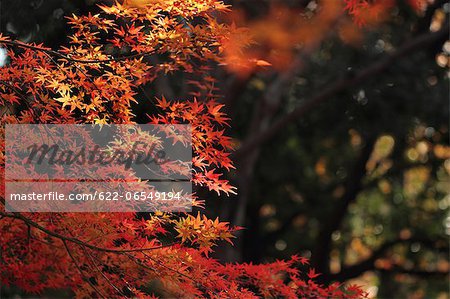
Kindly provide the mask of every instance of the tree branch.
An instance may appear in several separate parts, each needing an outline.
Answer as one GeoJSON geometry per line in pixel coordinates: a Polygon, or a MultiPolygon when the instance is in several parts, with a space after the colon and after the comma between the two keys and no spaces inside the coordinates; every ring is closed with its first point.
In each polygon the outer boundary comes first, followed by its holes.
{"type": "Polygon", "coordinates": [[[94,250],[119,254],[133,252],[142,252],[146,251],[159,249],[172,246],[178,243],[171,243],[153,247],[149,248],[131,249],[122,249],[124,250],[116,249],[112,249],[99,247],[85,242],[76,238],[70,237],[65,236],[55,232],[49,230],[37,223],[22,215],[17,213],[11,214],[0,212],[0,215],[4,217],[17,219],[21,220],[26,224],[30,226],[38,229],[51,236],[61,240],[71,242],[94,250]]]}
{"type": "Polygon", "coordinates": [[[387,273],[394,273],[405,274],[423,277],[438,276],[445,276],[449,275],[449,271],[431,271],[412,269],[408,269],[396,266],[397,267],[395,267],[391,269],[376,269],[377,271],[387,273]]]}
{"type": "Polygon", "coordinates": [[[421,35],[405,43],[395,51],[368,66],[351,78],[343,78],[338,80],[324,89],[305,103],[275,122],[264,131],[252,138],[235,151],[233,155],[235,159],[240,159],[251,151],[256,147],[272,138],[277,133],[285,128],[289,124],[313,109],[322,103],[330,100],[338,93],[356,85],[382,72],[389,68],[395,63],[397,59],[430,45],[449,35],[449,27],[444,25],[442,30],[435,32],[429,32],[421,35]]]}
{"type": "Polygon", "coordinates": [[[314,255],[312,261],[316,269],[325,274],[329,272],[329,253],[332,245],[332,241],[331,237],[333,232],[339,228],[347,213],[348,206],[355,200],[362,188],[362,180],[366,173],[366,165],[372,153],[376,140],[376,135],[369,135],[365,141],[365,144],[361,151],[360,155],[353,168],[347,180],[344,195],[339,200],[321,228],[318,235],[314,255]]]}
{"type": "MultiPolygon", "coordinates": [[[[449,248],[438,244],[440,240],[432,240],[428,238],[413,237],[408,239],[403,239],[399,238],[391,241],[387,241],[374,251],[370,257],[356,264],[342,268],[339,273],[331,274],[328,275],[327,279],[331,281],[344,281],[358,276],[369,270],[376,270],[386,272],[399,272],[408,274],[419,275],[428,273],[429,275],[438,274],[442,274],[444,273],[431,271],[430,272],[414,269],[404,269],[398,266],[391,269],[385,269],[377,268],[375,264],[376,260],[384,256],[388,250],[392,249],[395,245],[404,244],[419,243],[426,247],[444,252],[448,252],[449,248]]],[[[442,244],[447,244],[447,240],[443,240],[442,244]]]]}

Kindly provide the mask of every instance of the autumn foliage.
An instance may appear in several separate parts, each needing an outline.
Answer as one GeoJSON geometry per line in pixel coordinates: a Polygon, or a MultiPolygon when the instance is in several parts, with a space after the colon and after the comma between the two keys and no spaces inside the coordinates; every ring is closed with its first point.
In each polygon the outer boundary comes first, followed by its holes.
{"type": "MultiPolygon", "coordinates": [[[[245,28],[229,22],[222,22],[231,9],[220,1],[209,0],[195,1],[187,0],[167,1],[154,0],[117,2],[112,5],[100,5],[101,14],[68,17],[68,24],[72,29],[69,44],[57,50],[34,44],[25,44],[0,35],[0,44],[7,49],[9,63],[0,69],[0,99],[3,124],[32,123],[59,124],[94,123],[130,124],[134,122],[133,103],[152,100],[156,113],[148,113],[148,122],[160,124],[187,123],[192,125],[193,167],[193,185],[206,187],[220,195],[238,192],[223,176],[223,172],[234,168],[229,155],[236,143],[224,133],[229,121],[219,101],[214,79],[209,72],[209,65],[223,65],[230,71],[253,71],[273,65],[282,68],[291,58],[292,50],[288,45],[306,40],[312,43],[317,41],[300,29],[295,36],[277,41],[255,36],[257,23],[245,28]],[[144,86],[169,73],[183,73],[190,77],[191,95],[185,99],[141,99],[137,96],[144,86]],[[249,49],[254,42],[285,45],[278,53],[249,49]]],[[[247,264],[223,264],[208,256],[218,244],[232,243],[233,232],[241,228],[199,214],[152,213],[144,216],[131,213],[1,213],[0,223],[1,239],[1,284],[14,285],[30,293],[38,294],[47,289],[69,288],[80,298],[152,298],[156,296],[179,297],[244,298],[270,297],[303,298],[360,298],[366,296],[359,287],[336,284],[325,286],[316,283],[315,278],[320,275],[307,267],[307,259],[295,255],[289,260],[259,265],[247,264]]],[[[346,1],[344,6],[327,6],[311,21],[323,26],[315,27],[319,36],[346,10],[361,25],[390,7],[392,1],[346,1]]],[[[204,207],[204,199],[195,198],[193,206],[204,207]]],[[[304,28],[305,19],[299,19],[297,28],[304,28]]],[[[5,157],[1,153],[0,160],[4,169],[5,157]]],[[[273,23],[271,30],[281,30],[277,28],[273,23]]]]}

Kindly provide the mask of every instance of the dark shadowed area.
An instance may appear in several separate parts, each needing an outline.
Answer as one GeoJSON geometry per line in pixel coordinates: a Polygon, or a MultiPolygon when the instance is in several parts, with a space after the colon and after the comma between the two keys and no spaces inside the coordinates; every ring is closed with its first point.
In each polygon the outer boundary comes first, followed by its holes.
{"type": "MultiPolygon", "coordinates": [[[[211,65],[221,100],[230,119],[230,127],[226,129],[236,146],[232,156],[236,168],[226,175],[238,191],[237,195],[219,195],[197,187],[197,193],[207,198],[205,212],[209,216],[245,228],[238,232],[233,246],[221,244],[213,256],[224,262],[268,262],[298,254],[309,257],[323,284],[335,281],[357,283],[369,292],[369,298],[449,298],[450,169],[449,120],[449,83],[450,49],[448,17],[450,6],[447,1],[434,0],[425,8],[411,6],[406,0],[399,1],[376,18],[355,25],[351,15],[343,15],[338,0],[324,1],[324,8],[314,1],[295,0],[270,1],[241,0],[227,2],[233,5],[233,16],[223,16],[223,22],[233,18],[237,25],[247,27],[257,42],[244,53],[261,59],[254,69],[211,65]]],[[[95,0],[63,1],[41,0],[31,1],[1,0],[0,32],[26,42],[42,43],[55,49],[67,43],[68,29],[64,16],[99,12],[95,0]]],[[[146,86],[137,97],[143,100],[133,108],[138,124],[147,122],[146,114],[156,109],[151,99],[162,96],[179,99],[191,99],[187,75],[169,74],[146,86]]],[[[4,298],[32,298],[19,289],[9,287],[2,290],[4,298]]],[[[45,298],[71,297],[64,291],[55,290],[45,294],[45,298]]],[[[237,52],[229,54],[231,59],[239,59],[237,52]]]]}

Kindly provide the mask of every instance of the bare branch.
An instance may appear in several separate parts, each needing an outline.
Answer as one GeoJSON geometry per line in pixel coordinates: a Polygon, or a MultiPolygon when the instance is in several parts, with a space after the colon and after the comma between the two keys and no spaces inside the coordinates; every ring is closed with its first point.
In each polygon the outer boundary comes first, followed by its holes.
{"type": "Polygon", "coordinates": [[[234,154],[234,158],[241,159],[255,148],[272,138],[275,134],[282,130],[289,124],[321,104],[332,99],[336,94],[349,88],[353,87],[391,67],[398,59],[432,44],[437,41],[448,36],[449,32],[448,26],[444,26],[440,31],[423,34],[405,43],[392,53],[371,64],[351,78],[344,78],[336,81],[328,87],[324,89],[304,104],[298,107],[291,112],[276,121],[264,131],[260,133],[241,146],[234,154]]]}
{"type": "MultiPolygon", "coordinates": [[[[375,264],[376,260],[384,256],[389,250],[398,245],[403,244],[419,243],[428,248],[433,249],[437,249],[443,252],[448,252],[449,248],[438,244],[441,240],[433,240],[429,238],[412,237],[408,239],[403,239],[399,238],[391,241],[387,241],[374,251],[370,257],[356,264],[342,268],[339,273],[331,274],[326,277],[330,280],[344,281],[358,276],[369,270],[376,270],[386,272],[399,272],[416,275],[419,275],[428,273],[429,275],[438,274],[444,274],[442,273],[433,271],[429,272],[416,269],[404,269],[398,266],[396,266],[391,269],[383,269],[377,268],[375,264]]],[[[442,244],[447,244],[448,241],[442,240],[442,244]]]]}
{"type": "Polygon", "coordinates": [[[362,189],[362,180],[366,173],[366,164],[369,159],[376,141],[376,135],[371,135],[366,138],[364,147],[363,147],[359,156],[352,169],[345,186],[345,193],[339,200],[330,215],[327,216],[327,219],[320,229],[312,261],[314,265],[321,273],[329,273],[329,254],[332,244],[332,233],[341,227],[342,222],[347,214],[347,210],[350,204],[355,200],[362,189]]]}

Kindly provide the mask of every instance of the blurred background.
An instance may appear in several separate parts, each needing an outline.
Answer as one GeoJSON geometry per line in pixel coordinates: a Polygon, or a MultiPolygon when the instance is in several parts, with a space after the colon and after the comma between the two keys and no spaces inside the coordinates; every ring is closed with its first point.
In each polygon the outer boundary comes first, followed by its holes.
{"type": "MultiPolygon", "coordinates": [[[[219,196],[198,188],[199,197],[206,199],[205,214],[246,228],[238,233],[234,247],[221,245],[214,256],[224,262],[262,262],[285,258],[295,254],[306,256],[321,275],[318,279],[325,284],[334,281],[357,283],[364,286],[372,298],[449,298],[450,171],[449,120],[449,57],[450,49],[448,16],[450,9],[449,1],[369,0],[370,9],[359,11],[344,11],[344,5],[354,1],[264,0],[224,1],[233,6],[233,12],[222,18],[246,29],[253,42],[238,39],[231,41],[225,52],[226,67],[210,64],[208,74],[215,78],[213,90],[231,119],[228,134],[234,138],[237,150],[232,154],[236,167],[227,177],[238,189],[238,196],[219,196]],[[239,61],[254,56],[258,61],[252,69],[239,61]]],[[[0,10],[0,32],[27,42],[43,43],[55,49],[67,43],[70,30],[66,25],[65,15],[97,13],[96,0],[2,0],[0,10]]],[[[145,114],[155,110],[149,98],[163,95],[168,99],[191,99],[193,91],[200,100],[208,90],[193,90],[187,75],[174,73],[158,79],[138,96],[142,101],[135,109],[138,122],[146,122],[145,114]]],[[[10,290],[19,295],[21,290],[10,290]]]]}

